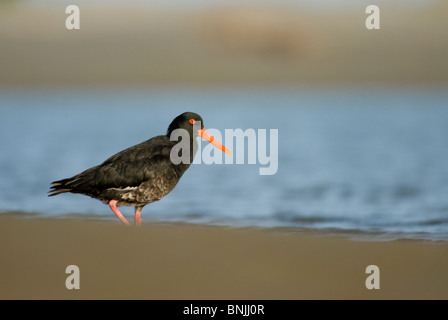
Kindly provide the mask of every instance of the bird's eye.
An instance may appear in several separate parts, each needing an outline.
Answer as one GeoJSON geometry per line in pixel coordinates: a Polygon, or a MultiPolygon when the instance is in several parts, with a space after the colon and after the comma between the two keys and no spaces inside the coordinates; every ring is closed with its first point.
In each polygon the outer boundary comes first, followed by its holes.
{"type": "Polygon", "coordinates": [[[195,118],[194,120],[193,118],[188,121],[192,124],[196,123],[195,122],[195,118]]]}

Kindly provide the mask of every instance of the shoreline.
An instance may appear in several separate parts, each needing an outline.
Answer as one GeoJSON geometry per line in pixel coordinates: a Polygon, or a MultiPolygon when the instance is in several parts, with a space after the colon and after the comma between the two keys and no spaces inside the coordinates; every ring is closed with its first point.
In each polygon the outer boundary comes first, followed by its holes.
{"type": "Polygon", "coordinates": [[[19,219],[13,215],[1,214],[0,219],[0,250],[2,257],[0,264],[0,299],[252,299],[448,299],[448,243],[420,240],[372,241],[353,240],[310,232],[297,233],[274,230],[244,229],[185,224],[145,223],[139,228],[128,228],[112,221],[69,219],[37,218],[31,217],[19,219]],[[80,290],[68,290],[65,286],[66,279],[65,268],[70,265],[77,265],[80,271],[80,290]],[[366,268],[370,265],[377,265],[380,270],[380,289],[368,290],[365,285],[367,275],[366,268]]]}
{"type": "MultiPolygon", "coordinates": [[[[349,241],[374,242],[407,241],[442,243],[448,244],[448,239],[433,238],[431,234],[396,232],[365,231],[354,229],[322,229],[302,227],[280,226],[262,226],[243,224],[239,225],[221,222],[212,223],[193,221],[195,222],[183,221],[176,221],[151,219],[150,217],[146,217],[142,222],[143,225],[152,225],[181,227],[218,228],[235,230],[268,232],[318,237],[323,237],[340,238],[349,241]]],[[[63,214],[58,214],[50,216],[45,216],[36,212],[7,211],[3,212],[0,211],[0,217],[10,217],[18,219],[76,220],[109,223],[120,225],[122,224],[112,215],[101,216],[93,214],[83,214],[79,213],[63,214]]],[[[134,228],[132,217],[128,217],[131,224],[134,228]]]]}

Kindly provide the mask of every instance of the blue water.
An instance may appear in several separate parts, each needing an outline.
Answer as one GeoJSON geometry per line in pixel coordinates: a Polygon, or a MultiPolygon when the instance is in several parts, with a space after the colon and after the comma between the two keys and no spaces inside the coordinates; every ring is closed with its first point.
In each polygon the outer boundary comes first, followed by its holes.
{"type": "MultiPolygon", "coordinates": [[[[260,164],[197,164],[190,167],[173,192],[160,201],[146,206],[142,212],[143,222],[179,222],[213,224],[235,227],[286,227],[292,230],[312,229],[327,232],[339,232],[390,239],[399,238],[415,238],[448,241],[448,90],[348,90],[264,89],[243,90],[177,89],[146,90],[0,91],[0,212],[22,211],[49,217],[92,217],[117,220],[109,208],[98,201],[82,195],[67,194],[48,198],[47,193],[50,182],[71,176],[99,163],[120,150],[165,132],[171,120],[183,111],[193,111],[202,115],[206,128],[214,128],[224,133],[224,129],[278,129],[278,172],[274,175],[259,175],[260,164]]],[[[124,208],[122,212],[132,221],[133,208],[124,208]]]]}

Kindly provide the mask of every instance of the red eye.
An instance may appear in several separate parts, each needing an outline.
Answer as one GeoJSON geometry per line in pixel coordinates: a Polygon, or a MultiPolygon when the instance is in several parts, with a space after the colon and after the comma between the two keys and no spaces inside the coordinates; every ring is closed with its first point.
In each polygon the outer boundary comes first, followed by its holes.
{"type": "Polygon", "coordinates": [[[195,122],[195,119],[191,119],[188,121],[192,124],[196,123],[195,122]]]}

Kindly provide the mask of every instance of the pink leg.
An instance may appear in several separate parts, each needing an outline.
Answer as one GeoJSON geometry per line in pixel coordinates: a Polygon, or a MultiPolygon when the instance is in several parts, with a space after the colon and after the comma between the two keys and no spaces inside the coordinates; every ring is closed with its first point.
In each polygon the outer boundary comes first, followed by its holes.
{"type": "Polygon", "coordinates": [[[116,206],[118,202],[117,200],[111,200],[109,203],[109,205],[112,210],[117,216],[125,225],[129,225],[129,223],[119,210],[118,210],[116,206]]]}
{"type": "Polygon", "coordinates": [[[143,207],[135,207],[135,214],[134,219],[135,225],[140,226],[141,224],[142,219],[141,218],[140,214],[143,207]]]}

